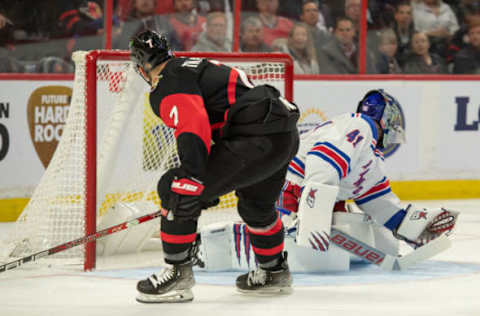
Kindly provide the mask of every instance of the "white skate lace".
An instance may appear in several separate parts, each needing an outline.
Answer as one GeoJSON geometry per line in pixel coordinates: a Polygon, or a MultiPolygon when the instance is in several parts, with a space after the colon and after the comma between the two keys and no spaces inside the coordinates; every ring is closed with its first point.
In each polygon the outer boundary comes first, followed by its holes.
{"type": "Polygon", "coordinates": [[[165,283],[173,278],[175,274],[175,268],[165,268],[159,275],[155,274],[152,275],[148,278],[149,280],[155,288],[157,288],[164,283],[165,283]]]}
{"type": "Polygon", "coordinates": [[[264,270],[259,268],[259,269],[254,270],[249,272],[248,277],[248,285],[263,285],[266,283],[267,279],[267,271],[264,270]]]}

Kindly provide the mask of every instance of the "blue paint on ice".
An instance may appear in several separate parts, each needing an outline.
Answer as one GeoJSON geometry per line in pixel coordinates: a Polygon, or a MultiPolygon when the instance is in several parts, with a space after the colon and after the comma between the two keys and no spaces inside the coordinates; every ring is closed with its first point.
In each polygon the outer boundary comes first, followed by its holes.
{"type": "MultiPolygon", "coordinates": [[[[334,272],[310,274],[302,273],[293,273],[294,285],[299,286],[324,286],[347,285],[410,281],[455,277],[480,272],[480,264],[475,264],[461,263],[441,261],[426,261],[403,271],[384,271],[373,265],[361,263],[351,263],[351,270],[347,272],[334,272]]],[[[233,286],[237,276],[244,272],[213,272],[195,271],[195,277],[198,284],[217,285],[226,285],[233,286]]],[[[107,277],[133,279],[142,279],[151,274],[157,272],[162,268],[156,267],[148,268],[113,270],[88,272],[88,274],[99,277],[107,277]]]]}

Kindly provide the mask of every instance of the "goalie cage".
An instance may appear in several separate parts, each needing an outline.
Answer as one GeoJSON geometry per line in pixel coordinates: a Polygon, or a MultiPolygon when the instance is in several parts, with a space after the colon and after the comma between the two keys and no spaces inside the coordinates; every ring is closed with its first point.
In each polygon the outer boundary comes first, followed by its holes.
{"type": "MultiPolygon", "coordinates": [[[[102,218],[115,218],[114,209],[118,202],[133,205],[145,212],[154,212],[160,205],[156,191],[156,183],[165,171],[179,164],[174,136],[171,129],[165,126],[151,111],[148,99],[148,86],[134,71],[127,51],[96,50],[87,52],[79,51],[74,53],[75,73],[72,98],[64,132],[50,163],[23,212],[17,220],[14,235],[5,244],[2,262],[32,254],[95,232],[99,228],[102,218]]],[[[278,88],[288,100],[292,100],[293,80],[293,62],[288,54],[212,53],[178,52],[175,56],[214,59],[222,63],[242,69],[255,84],[268,83],[278,88]]],[[[82,264],[85,271],[96,267],[96,242],[90,242],[51,256],[61,265],[70,264],[82,264]]],[[[236,205],[235,195],[231,193],[221,197],[220,205],[203,212],[198,225],[238,218],[233,210],[236,205]]]]}

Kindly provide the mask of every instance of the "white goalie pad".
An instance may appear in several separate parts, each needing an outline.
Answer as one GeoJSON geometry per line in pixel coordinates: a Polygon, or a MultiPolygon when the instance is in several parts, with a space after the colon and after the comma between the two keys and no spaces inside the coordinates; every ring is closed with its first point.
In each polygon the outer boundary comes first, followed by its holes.
{"type": "MultiPolygon", "coordinates": [[[[355,213],[343,212],[333,212],[333,227],[336,227],[347,233],[351,236],[391,256],[397,256],[399,252],[399,240],[394,237],[391,231],[375,223],[368,214],[356,212],[355,213]]],[[[351,258],[352,262],[360,262],[364,260],[355,255],[351,254],[351,258]]]]}
{"type": "Polygon", "coordinates": [[[301,197],[298,210],[298,223],[296,241],[298,245],[311,248],[322,251],[328,251],[328,243],[332,221],[332,217],[333,209],[339,189],[337,186],[333,186],[320,183],[308,182],[304,188],[301,197]]]}
{"type": "MultiPolygon", "coordinates": [[[[152,236],[154,232],[159,230],[159,221],[150,221],[134,226],[126,230],[109,235],[104,238],[97,240],[97,255],[104,256],[109,256],[117,254],[122,254],[139,252],[143,249],[147,242],[152,236]]],[[[158,208],[152,203],[145,202],[139,203],[128,203],[118,202],[103,216],[98,226],[98,231],[138,217],[154,212],[158,208]]]]}
{"type": "MultiPolygon", "coordinates": [[[[224,271],[247,271],[256,268],[255,256],[250,244],[249,237],[245,229],[245,224],[241,223],[223,222],[225,223],[217,223],[205,226],[200,230],[201,240],[199,252],[200,259],[204,262],[205,266],[202,268],[195,267],[195,269],[217,272],[224,271]]],[[[289,267],[291,272],[300,273],[333,272],[349,271],[350,265],[350,257],[348,253],[337,247],[333,247],[327,252],[316,251],[310,248],[302,247],[296,244],[294,236],[287,235],[285,238],[285,250],[289,255],[289,267]]]]}

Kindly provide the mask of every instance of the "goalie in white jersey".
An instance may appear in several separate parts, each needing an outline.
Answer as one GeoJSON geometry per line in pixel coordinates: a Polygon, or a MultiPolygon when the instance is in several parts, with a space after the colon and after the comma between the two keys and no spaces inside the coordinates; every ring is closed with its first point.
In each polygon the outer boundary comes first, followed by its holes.
{"type": "MultiPolygon", "coordinates": [[[[307,132],[302,135],[299,151],[289,166],[285,184],[277,203],[277,208],[286,218],[295,219],[297,231],[295,236],[296,244],[327,252],[330,242],[330,235],[334,206],[351,199],[380,228],[394,233],[385,238],[404,240],[415,248],[419,247],[445,233],[448,234],[453,230],[458,213],[442,209],[419,209],[411,205],[403,208],[398,197],[392,192],[385,172],[384,159],[381,149],[392,144],[404,142],[404,131],[402,127],[401,112],[398,101],[383,90],[372,90],[367,93],[359,103],[356,112],[339,115],[307,132]]],[[[240,231],[242,227],[234,228],[233,236],[239,236],[233,244],[239,257],[238,250],[242,245],[237,240],[242,238],[240,231]]],[[[248,235],[248,227],[244,228],[244,235],[248,235]]],[[[249,248],[243,244],[246,252],[249,248]]],[[[292,252],[287,245],[286,250],[292,252]]]]}

